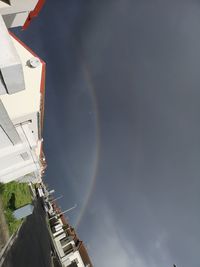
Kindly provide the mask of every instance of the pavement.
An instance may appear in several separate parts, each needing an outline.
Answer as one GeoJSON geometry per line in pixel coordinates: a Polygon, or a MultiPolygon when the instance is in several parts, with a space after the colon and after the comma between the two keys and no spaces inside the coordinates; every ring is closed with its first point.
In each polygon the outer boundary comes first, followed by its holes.
{"type": "Polygon", "coordinates": [[[6,221],[4,213],[3,204],[1,198],[0,199],[0,255],[1,253],[1,252],[8,241],[9,239],[9,231],[6,221]]]}
{"type": "Polygon", "coordinates": [[[34,202],[34,211],[32,215],[28,216],[26,220],[23,224],[18,234],[18,237],[12,245],[8,252],[4,256],[4,262],[0,266],[5,267],[48,267],[52,266],[51,253],[52,244],[46,222],[46,214],[42,206],[43,200],[39,199],[34,202]]]}

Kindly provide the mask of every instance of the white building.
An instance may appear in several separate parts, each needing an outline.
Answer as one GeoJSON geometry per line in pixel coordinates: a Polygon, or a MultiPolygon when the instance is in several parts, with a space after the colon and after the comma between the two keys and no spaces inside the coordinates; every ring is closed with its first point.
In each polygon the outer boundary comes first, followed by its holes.
{"type": "Polygon", "coordinates": [[[0,13],[3,17],[6,24],[7,28],[14,27],[23,26],[23,29],[27,27],[32,18],[37,16],[45,2],[45,0],[0,0],[0,13]]]}
{"type": "Polygon", "coordinates": [[[37,15],[41,8],[45,0],[3,0],[5,1],[0,0],[0,36],[1,40],[0,45],[0,94],[4,94],[6,93],[11,94],[25,89],[24,76],[22,66],[18,53],[15,48],[8,32],[7,28],[22,26],[23,28],[27,27],[33,17],[37,15]]]}
{"type": "Polygon", "coordinates": [[[86,249],[82,241],[79,240],[74,229],[68,224],[64,224],[61,218],[55,218],[55,216],[53,216],[53,220],[50,219],[51,229],[55,248],[60,261],[63,267],[91,267],[93,266],[90,260],[86,249]]]}
{"type": "Polygon", "coordinates": [[[56,238],[56,240],[57,248],[59,252],[59,256],[61,260],[63,267],[66,267],[72,265],[70,264],[74,264],[74,266],[81,267],[85,267],[85,265],[80,254],[79,250],[78,250],[74,241],[69,239],[66,235],[63,234],[56,238]],[[57,239],[61,237],[62,237],[59,241],[57,239]]]}
{"type": "Polygon", "coordinates": [[[0,66],[0,182],[6,183],[14,180],[18,180],[40,182],[45,166],[45,161],[42,149],[42,129],[43,125],[45,77],[45,63],[40,59],[25,45],[12,34],[8,32],[6,25],[11,27],[22,25],[30,18],[30,14],[40,1],[32,0],[27,1],[25,0],[13,0],[9,1],[0,1],[0,66]],[[9,23],[9,17],[12,17],[13,24],[9,23]]]}

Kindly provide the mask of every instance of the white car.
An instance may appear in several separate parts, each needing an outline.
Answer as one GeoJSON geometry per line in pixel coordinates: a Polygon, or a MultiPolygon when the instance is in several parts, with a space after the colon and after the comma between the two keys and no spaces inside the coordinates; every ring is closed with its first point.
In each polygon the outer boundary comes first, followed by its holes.
{"type": "Polygon", "coordinates": [[[38,189],[38,193],[39,197],[44,197],[44,193],[42,189],[43,188],[38,188],[37,191],[38,189]]]}

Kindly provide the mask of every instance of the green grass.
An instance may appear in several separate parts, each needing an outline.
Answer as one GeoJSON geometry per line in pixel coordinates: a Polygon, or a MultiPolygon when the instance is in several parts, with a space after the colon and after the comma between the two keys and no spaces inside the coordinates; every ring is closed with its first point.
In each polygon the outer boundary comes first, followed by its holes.
{"type": "Polygon", "coordinates": [[[9,229],[10,234],[12,234],[18,229],[22,222],[22,220],[16,220],[12,214],[14,210],[32,202],[31,194],[30,189],[27,183],[9,182],[11,183],[4,184],[0,184],[0,196],[2,200],[6,219],[9,229]]]}

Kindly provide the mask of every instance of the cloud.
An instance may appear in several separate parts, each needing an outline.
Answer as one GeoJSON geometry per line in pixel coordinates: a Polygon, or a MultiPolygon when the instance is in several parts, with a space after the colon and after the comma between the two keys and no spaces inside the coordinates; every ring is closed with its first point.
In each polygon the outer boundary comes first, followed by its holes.
{"type": "MultiPolygon", "coordinates": [[[[89,242],[95,265],[103,267],[127,266],[142,267],[171,267],[173,262],[182,267],[199,267],[199,219],[199,172],[200,144],[199,109],[200,29],[199,24],[200,10],[198,1],[161,1],[126,1],[86,1],[82,6],[76,1],[59,1],[56,10],[59,15],[58,19],[52,20],[55,10],[54,0],[47,3],[40,27],[36,28],[38,19],[31,25],[34,29],[27,32],[27,38],[33,49],[47,61],[47,92],[45,130],[45,140],[48,164],[48,181],[61,192],[65,192],[67,206],[77,198],[72,185],[77,182],[77,188],[83,189],[86,184],[83,175],[87,177],[87,169],[91,162],[88,149],[91,145],[91,131],[86,122],[90,110],[79,104],[85,103],[83,91],[84,87],[80,78],[80,53],[83,52],[85,61],[89,67],[94,84],[99,108],[101,136],[101,152],[96,191],[92,200],[96,208],[91,216],[87,213],[80,229],[80,235],[83,240],[89,242]]],[[[84,194],[78,192],[84,199],[84,194]]]]}
{"type": "Polygon", "coordinates": [[[89,242],[91,250],[91,254],[93,255],[94,261],[94,265],[98,267],[99,266],[103,266],[128,267],[133,266],[142,267],[146,267],[147,265],[137,252],[131,243],[127,240],[121,239],[118,233],[120,231],[116,228],[118,227],[112,216],[110,211],[104,207],[100,216],[101,218],[95,228],[97,229],[93,239],[89,242]]]}
{"type": "MultiPolygon", "coordinates": [[[[139,248],[136,240],[132,237],[132,233],[130,231],[130,236],[126,236],[126,224],[120,227],[117,221],[112,212],[109,208],[104,202],[99,205],[95,209],[91,209],[90,217],[92,227],[90,232],[87,236],[89,252],[96,267],[105,267],[109,266],[118,267],[161,267],[168,267],[172,265],[172,261],[167,249],[166,245],[167,239],[167,233],[163,232],[157,234],[155,239],[151,243],[148,247],[144,247],[143,251],[139,248]]],[[[134,224],[132,226],[134,229],[134,224]]]]}

